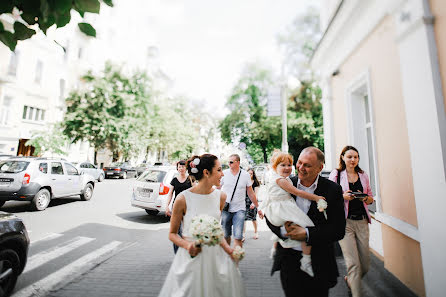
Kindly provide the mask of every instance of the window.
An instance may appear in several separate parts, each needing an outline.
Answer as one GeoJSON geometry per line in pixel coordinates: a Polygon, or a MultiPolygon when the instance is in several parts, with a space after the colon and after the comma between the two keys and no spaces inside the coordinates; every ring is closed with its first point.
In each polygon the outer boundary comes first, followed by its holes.
{"type": "Polygon", "coordinates": [[[81,46],[78,50],[78,59],[82,59],[83,55],[83,49],[81,46]]]}
{"type": "Polygon", "coordinates": [[[27,106],[25,105],[23,109],[22,118],[24,120],[26,120],[40,122],[45,120],[45,110],[38,108],[27,106]]]}
{"type": "Polygon", "coordinates": [[[360,155],[360,161],[359,166],[369,175],[371,190],[377,202],[369,206],[369,210],[374,211],[380,209],[379,202],[379,189],[376,163],[376,157],[373,119],[372,106],[369,93],[368,84],[369,86],[368,75],[363,75],[361,79],[350,88],[348,93],[350,95],[348,104],[349,108],[349,119],[350,141],[358,150],[360,155]]]}
{"type": "Polygon", "coordinates": [[[59,175],[63,175],[64,174],[62,166],[62,163],[58,162],[52,162],[51,165],[51,174],[59,175]]]}
{"type": "Polygon", "coordinates": [[[17,51],[13,52],[11,52],[10,60],[8,68],[8,74],[12,76],[16,76],[17,72],[18,65],[19,59],[19,52],[17,51]]]}
{"type": "Polygon", "coordinates": [[[40,163],[39,166],[39,171],[40,171],[45,174],[49,173],[48,172],[48,167],[47,163],[40,163]]]}
{"type": "Polygon", "coordinates": [[[86,163],[82,163],[80,166],[80,168],[88,168],[88,164],[86,163]]]}
{"type": "Polygon", "coordinates": [[[68,175],[78,175],[78,172],[76,168],[70,164],[66,163],[65,164],[65,165],[67,172],[68,175]]]}
{"type": "Polygon", "coordinates": [[[0,125],[7,125],[9,121],[10,114],[11,112],[12,98],[8,96],[6,96],[3,98],[3,102],[2,107],[0,110],[0,125]]]}
{"type": "Polygon", "coordinates": [[[43,66],[43,62],[40,60],[38,60],[36,65],[36,69],[34,82],[38,84],[40,84],[42,80],[43,66]]]}

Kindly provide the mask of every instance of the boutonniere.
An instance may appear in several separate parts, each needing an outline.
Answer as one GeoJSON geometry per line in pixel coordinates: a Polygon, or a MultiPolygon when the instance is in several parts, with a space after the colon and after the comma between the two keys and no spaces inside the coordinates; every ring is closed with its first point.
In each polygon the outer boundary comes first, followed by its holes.
{"type": "Polygon", "coordinates": [[[317,207],[319,211],[319,212],[323,212],[325,217],[326,220],[327,218],[326,210],[328,206],[327,202],[323,199],[319,199],[317,203],[317,207]]]}

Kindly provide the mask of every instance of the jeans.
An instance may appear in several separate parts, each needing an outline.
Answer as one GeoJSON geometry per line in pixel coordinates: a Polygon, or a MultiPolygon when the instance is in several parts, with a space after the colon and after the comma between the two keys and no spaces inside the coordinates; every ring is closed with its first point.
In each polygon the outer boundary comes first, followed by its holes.
{"type": "Polygon", "coordinates": [[[241,210],[236,212],[231,212],[223,211],[222,214],[221,218],[221,222],[224,232],[225,239],[226,238],[231,237],[232,233],[234,233],[234,239],[241,240],[243,239],[243,232],[245,217],[245,210],[241,210]]]}

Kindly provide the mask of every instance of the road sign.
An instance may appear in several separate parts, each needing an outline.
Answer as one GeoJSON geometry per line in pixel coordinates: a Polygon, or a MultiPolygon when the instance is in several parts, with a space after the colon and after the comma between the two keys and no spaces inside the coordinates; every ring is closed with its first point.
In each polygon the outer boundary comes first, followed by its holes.
{"type": "Polygon", "coordinates": [[[267,115],[270,116],[281,116],[281,89],[278,87],[274,87],[269,89],[267,97],[267,115]]]}

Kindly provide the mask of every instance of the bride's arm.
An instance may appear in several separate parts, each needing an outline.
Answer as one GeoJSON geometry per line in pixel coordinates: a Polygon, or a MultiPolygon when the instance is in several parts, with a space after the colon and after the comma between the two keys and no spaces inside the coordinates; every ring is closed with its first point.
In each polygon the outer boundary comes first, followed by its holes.
{"type": "Polygon", "coordinates": [[[178,232],[181,222],[186,211],[186,204],[184,195],[180,194],[177,197],[173,206],[172,214],[170,223],[170,227],[169,238],[174,244],[187,250],[191,256],[196,256],[201,250],[201,248],[195,246],[194,242],[187,241],[178,235],[178,232]]]}
{"type": "MultiPolygon", "coordinates": [[[[220,245],[224,250],[227,253],[232,257],[231,254],[232,256],[233,249],[230,247],[225,239],[223,239],[220,244],[220,245]]],[[[221,212],[223,208],[226,201],[227,195],[223,192],[221,192],[220,206],[220,210],[221,212]]]]}

